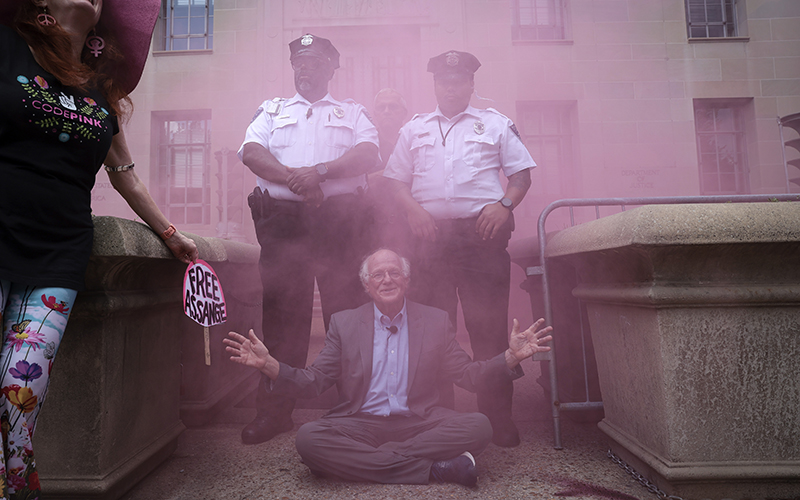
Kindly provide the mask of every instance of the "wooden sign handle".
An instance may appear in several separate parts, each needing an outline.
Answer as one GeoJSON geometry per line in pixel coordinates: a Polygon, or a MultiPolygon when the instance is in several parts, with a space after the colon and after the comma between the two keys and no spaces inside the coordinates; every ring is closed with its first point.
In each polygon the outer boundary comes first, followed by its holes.
{"type": "Polygon", "coordinates": [[[210,345],[210,340],[209,327],[203,327],[204,337],[204,347],[205,363],[207,366],[211,366],[210,345]]]}

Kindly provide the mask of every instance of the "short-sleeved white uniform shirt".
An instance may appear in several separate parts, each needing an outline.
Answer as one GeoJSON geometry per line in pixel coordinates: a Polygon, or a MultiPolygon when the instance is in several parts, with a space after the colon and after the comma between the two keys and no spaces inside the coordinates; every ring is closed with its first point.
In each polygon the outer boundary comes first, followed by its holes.
{"type": "Polygon", "coordinates": [[[478,109],[468,105],[465,111],[448,120],[438,108],[433,113],[417,115],[402,128],[398,142],[384,172],[384,176],[398,180],[410,185],[413,198],[436,219],[468,218],[477,216],[485,205],[499,201],[505,194],[499,175],[500,171],[507,177],[536,165],[520,138],[512,121],[494,109],[478,109]]]}
{"type": "MultiPolygon", "coordinates": [[[[307,167],[336,159],[360,143],[368,142],[378,145],[378,133],[363,106],[351,100],[338,101],[329,94],[315,103],[310,103],[297,93],[291,99],[275,99],[263,102],[247,129],[244,141],[237,154],[241,160],[244,145],[251,142],[259,144],[272,153],[280,163],[291,168],[307,167]]],[[[319,185],[326,197],[357,192],[359,188],[366,189],[366,175],[345,178],[329,179],[319,185]]],[[[258,178],[258,186],[276,199],[301,201],[302,197],[292,193],[286,185],[277,184],[258,178]]]]}

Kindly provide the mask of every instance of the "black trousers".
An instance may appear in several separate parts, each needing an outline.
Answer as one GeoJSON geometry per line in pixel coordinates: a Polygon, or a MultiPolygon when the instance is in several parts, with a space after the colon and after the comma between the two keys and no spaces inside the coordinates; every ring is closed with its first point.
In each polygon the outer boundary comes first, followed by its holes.
{"type": "MultiPolygon", "coordinates": [[[[319,289],[326,332],[332,314],[342,310],[356,308],[369,300],[358,276],[360,262],[368,250],[370,217],[362,196],[342,195],[326,199],[318,208],[310,207],[301,202],[273,200],[264,204],[263,212],[258,216],[254,215],[257,236],[261,249],[259,266],[263,290],[262,334],[265,345],[276,359],[295,367],[306,367],[311,327],[315,278],[319,289]]],[[[257,402],[258,415],[287,419],[295,407],[295,400],[289,397],[267,394],[264,387],[259,387],[257,402]]]]}
{"type": "MultiPolygon", "coordinates": [[[[436,242],[417,241],[413,258],[411,288],[409,295],[411,299],[447,311],[454,326],[457,319],[457,306],[460,299],[466,327],[469,334],[473,357],[477,361],[489,359],[508,349],[508,317],[510,282],[510,257],[506,249],[514,226],[512,215],[494,239],[483,241],[475,231],[476,218],[437,220],[438,229],[436,242]]],[[[477,390],[478,409],[488,417],[495,429],[511,420],[512,380],[493,383],[489,388],[477,390]]],[[[452,386],[440,388],[443,398],[442,404],[451,406],[452,386]]]]}

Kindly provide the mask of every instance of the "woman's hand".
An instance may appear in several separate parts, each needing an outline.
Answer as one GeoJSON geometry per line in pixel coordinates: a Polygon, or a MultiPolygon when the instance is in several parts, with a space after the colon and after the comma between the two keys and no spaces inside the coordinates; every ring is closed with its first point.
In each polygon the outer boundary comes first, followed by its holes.
{"type": "Polygon", "coordinates": [[[195,242],[181,233],[177,231],[168,239],[164,242],[176,258],[187,264],[197,261],[198,256],[198,251],[195,242]]]}

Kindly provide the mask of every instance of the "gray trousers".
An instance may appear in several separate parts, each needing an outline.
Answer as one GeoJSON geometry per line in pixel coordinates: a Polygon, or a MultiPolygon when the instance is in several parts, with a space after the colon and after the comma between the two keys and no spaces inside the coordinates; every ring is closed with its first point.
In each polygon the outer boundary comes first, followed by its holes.
{"type": "Polygon", "coordinates": [[[430,469],[434,461],[453,459],[465,451],[476,455],[485,449],[492,437],[492,428],[487,417],[480,413],[461,413],[437,407],[432,417],[427,419],[416,416],[393,416],[385,417],[360,414],[344,417],[325,417],[301,426],[296,437],[296,447],[305,464],[317,475],[331,475],[346,480],[385,483],[416,484],[428,484],[430,469]]]}

